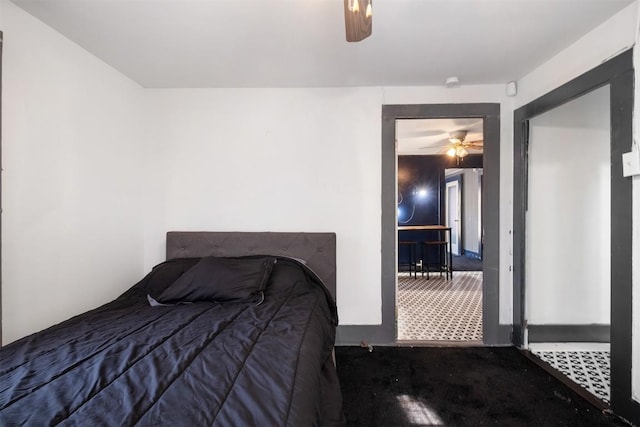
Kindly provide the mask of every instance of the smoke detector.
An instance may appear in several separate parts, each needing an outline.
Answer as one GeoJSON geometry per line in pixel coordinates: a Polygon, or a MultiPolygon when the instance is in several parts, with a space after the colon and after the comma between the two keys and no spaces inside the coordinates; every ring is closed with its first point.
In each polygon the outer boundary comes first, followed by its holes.
{"type": "Polygon", "coordinates": [[[458,77],[453,76],[448,78],[447,78],[445,82],[445,86],[448,88],[456,88],[460,86],[460,83],[458,77]]]}

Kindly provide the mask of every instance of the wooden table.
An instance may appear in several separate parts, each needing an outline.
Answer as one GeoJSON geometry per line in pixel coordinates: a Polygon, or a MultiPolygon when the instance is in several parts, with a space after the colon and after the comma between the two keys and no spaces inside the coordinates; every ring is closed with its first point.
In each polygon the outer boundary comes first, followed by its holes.
{"type": "MultiPolygon", "coordinates": [[[[397,226],[398,232],[403,231],[435,231],[440,233],[444,233],[444,238],[447,243],[448,259],[447,269],[448,269],[447,273],[453,276],[452,262],[451,239],[451,227],[443,225],[439,225],[417,225],[401,226],[397,226]]],[[[422,261],[424,262],[424,258],[422,261]]]]}

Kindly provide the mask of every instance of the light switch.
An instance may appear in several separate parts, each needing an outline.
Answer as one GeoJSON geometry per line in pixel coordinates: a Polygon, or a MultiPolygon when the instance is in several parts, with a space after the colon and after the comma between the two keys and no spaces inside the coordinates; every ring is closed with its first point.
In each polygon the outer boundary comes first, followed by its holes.
{"type": "Polygon", "coordinates": [[[623,167],[623,176],[626,177],[637,175],[640,175],[640,150],[634,149],[630,152],[625,153],[622,155],[623,167]]]}

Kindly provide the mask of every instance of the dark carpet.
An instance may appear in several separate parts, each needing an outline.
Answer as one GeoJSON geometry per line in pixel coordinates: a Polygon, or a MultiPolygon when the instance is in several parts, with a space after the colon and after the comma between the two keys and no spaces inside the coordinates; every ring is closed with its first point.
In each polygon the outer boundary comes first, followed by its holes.
{"type": "Polygon", "coordinates": [[[516,348],[440,348],[374,347],[372,352],[360,347],[336,347],[336,360],[344,401],[344,411],[348,426],[412,426],[419,425],[474,426],[628,426],[615,417],[601,412],[525,357],[516,348]]]}
{"type": "Polygon", "coordinates": [[[464,256],[460,256],[452,255],[452,265],[454,271],[482,271],[482,260],[471,258],[464,256]]]}

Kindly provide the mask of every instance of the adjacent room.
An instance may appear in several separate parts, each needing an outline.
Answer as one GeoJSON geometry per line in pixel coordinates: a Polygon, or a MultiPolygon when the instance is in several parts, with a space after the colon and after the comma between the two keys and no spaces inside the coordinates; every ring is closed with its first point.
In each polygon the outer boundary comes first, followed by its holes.
{"type": "Polygon", "coordinates": [[[0,425],[351,425],[355,426],[418,425],[640,425],[640,113],[640,0],[165,0],[0,0],[0,321],[0,425]]]}
{"type": "Polygon", "coordinates": [[[396,124],[398,147],[398,278],[398,341],[482,344],[482,213],[483,131],[483,118],[455,118],[451,119],[426,119],[398,120],[396,124]]]}
{"type": "Polygon", "coordinates": [[[608,160],[609,142],[611,133],[609,100],[611,87],[606,85],[532,119],[529,144],[528,237],[527,282],[539,284],[527,289],[527,341],[534,354],[559,370],[599,399],[609,403],[610,389],[611,249],[611,168],[608,160]],[[580,262],[582,257],[575,256],[577,247],[589,263],[580,262]]]}

